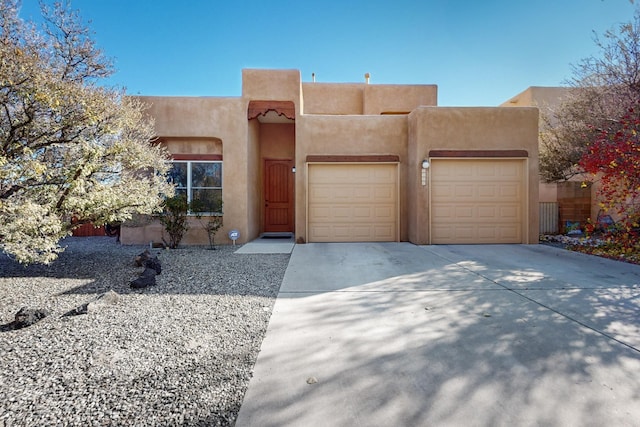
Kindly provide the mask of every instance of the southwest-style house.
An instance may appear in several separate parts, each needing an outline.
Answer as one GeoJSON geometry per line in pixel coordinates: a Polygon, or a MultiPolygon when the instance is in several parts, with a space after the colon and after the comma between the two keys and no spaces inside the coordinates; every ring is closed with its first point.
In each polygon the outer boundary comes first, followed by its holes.
{"type": "MultiPolygon", "coordinates": [[[[538,243],[538,109],[534,107],[438,107],[436,85],[405,85],[302,82],[299,70],[242,70],[242,95],[238,97],[139,97],[150,106],[148,112],[155,120],[157,136],[174,157],[173,175],[180,189],[191,198],[208,199],[223,195],[224,226],[216,236],[216,243],[231,243],[226,234],[233,229],[240,231],[239,243],[250,241],[266,233],[293,233],[297,242],[408,241],[417,244],[538,243]]],[[[122,227],[122,244],[140,244],[161,241],[162,226],[154,222],[144,225],[122,227]]],[[[183,240],[183,244],[207,244],[206,232],[195,222],[183,240]]]]}

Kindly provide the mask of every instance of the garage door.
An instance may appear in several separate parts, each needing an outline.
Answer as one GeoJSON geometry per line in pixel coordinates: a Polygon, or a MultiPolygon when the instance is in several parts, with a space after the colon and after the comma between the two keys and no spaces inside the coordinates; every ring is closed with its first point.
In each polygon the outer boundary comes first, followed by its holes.
{"type": "Polygon", "coordinates": [[[499,243],[525,243],[524,234],[526,215],[525,160],[507,159],[432,159],[430,173],[431,187],[431,243],[436,244],[476,244],[499,243]]]}
{"type": "Polygon", "coordinates": [[[316,164],[309,163],[308,168],[308,240],[312,242],[396,241],[398,234],[398,164],[354,164],[350,163],[316,164]]]}

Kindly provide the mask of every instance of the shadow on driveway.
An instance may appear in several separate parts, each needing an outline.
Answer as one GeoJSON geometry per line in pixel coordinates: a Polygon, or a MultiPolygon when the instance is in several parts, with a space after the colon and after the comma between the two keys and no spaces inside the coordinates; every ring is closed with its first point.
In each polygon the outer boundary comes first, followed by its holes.
{"type": "Polygon", "coordinates": [[[238,426],[469,425],[487,426],[510,425],[635,425],[640,417],[640,267],[539,245],[453,246],[416,246],[406,243],[381,244],[298,244],[293,252],[237,423],[238,426]]]}

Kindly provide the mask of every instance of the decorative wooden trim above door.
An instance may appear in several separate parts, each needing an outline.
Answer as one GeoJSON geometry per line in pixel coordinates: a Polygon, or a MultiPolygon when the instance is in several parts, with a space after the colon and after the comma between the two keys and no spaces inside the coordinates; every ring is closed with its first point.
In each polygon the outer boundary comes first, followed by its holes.
{"type": "Polygon", "coordinates": [[[284,116],[288,119],[295,120],[295,104],[291,101],[250,101],[248,108],[248,118],[249,120],[257,118],[262,115],[266,115],[269,111],[273,111],[280,116],[284,116]]]}

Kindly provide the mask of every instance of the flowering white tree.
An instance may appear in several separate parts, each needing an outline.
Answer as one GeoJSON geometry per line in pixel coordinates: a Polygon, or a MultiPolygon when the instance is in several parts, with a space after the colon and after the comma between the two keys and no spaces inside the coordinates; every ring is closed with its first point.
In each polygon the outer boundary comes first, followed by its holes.
{"type": "Polygon", "coordinates": [[[21,20],[18,15],[18,0],[0,0],[0,250],[23,263],[47,263],[53,260],[62,249],[58,243],[80,224],[91,222],[97,225],[128,220],[134,213],[149,214],[158,211],[165,197],[173,194],[173,187],[165,180],[167,152],[153,142],[153,124],[144,116],[144,106],[134,99],[126,96],[123,90],[99,86],[99,82],[113,72],[111,63],[95,45],[87,28],[82,24],[76,11],[70,9],[68,2],[56,3],[53,9],[43,7],[44,25],[40,30],[35,24],[21,20]]]}

